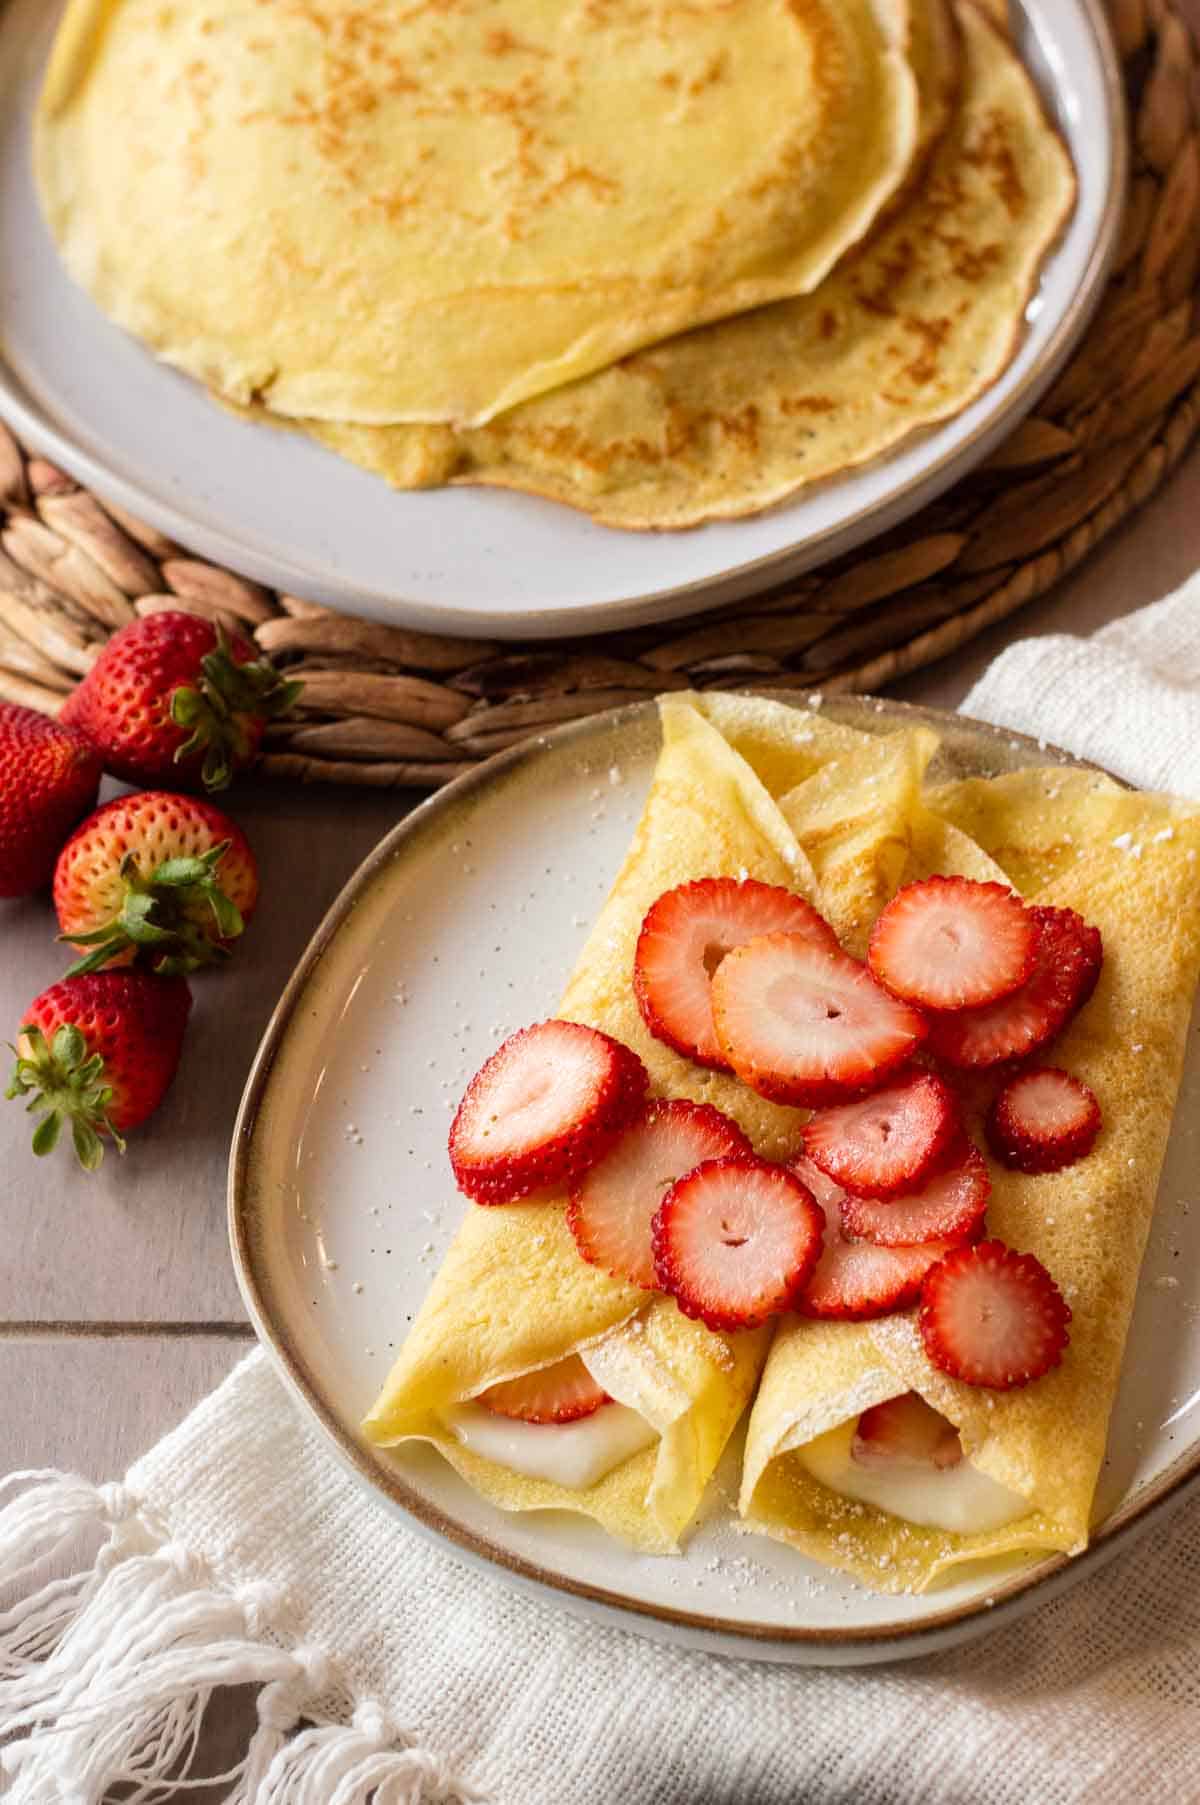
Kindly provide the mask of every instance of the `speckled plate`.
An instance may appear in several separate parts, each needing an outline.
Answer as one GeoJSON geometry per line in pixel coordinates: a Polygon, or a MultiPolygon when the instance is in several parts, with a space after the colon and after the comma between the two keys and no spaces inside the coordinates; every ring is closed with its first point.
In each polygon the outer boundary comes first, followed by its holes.
{"type": "MultiPolygon", "coordinates": [[[[642,807],[658,747],[657,711],[648,703],[565,727],[494,759],[417,809],[383,841],[342,893],[305,954],[272,1020],[249,1081],[235,1134],[230,1183],[231,1244],[246,1304],[288,1387],[363,1486],[363,1510],[391,1508],[416,1527],[570,1608],[664,1638],[746,1657],[852,1665],[916,1654],[963,1639],[1029,1608],[1111,1556],[1200,1477],[1200,1211],[1187,1209],[1196,1186],[1200,1058],[1190,1058],[1145,1266],[1098,1499],[1098,1529],[1088,1553],[978,1569],[922,1597],[878,1598],[783,1547],[739,1532],[731,1510],[740,1450],[732,1446],[708,1498],[703,1522],[680,1559],[634,1556],[591,1523],[566,1512],[509,1516],[479,1499],[431,1449],[414,1446],[386,1454],[363,1441],[356,1430],[425,1294],[464,1207],[452,1186],[444,1146],[451,1111],[468,1077],[510,1030],[549,1014],[615,875],[642,807]]],[[[987,774],[1068,757],[970,721],[877,702],[838,699],[828,712],[871,731],[926,719],[944,736],[939,775],[987,774]]]]}

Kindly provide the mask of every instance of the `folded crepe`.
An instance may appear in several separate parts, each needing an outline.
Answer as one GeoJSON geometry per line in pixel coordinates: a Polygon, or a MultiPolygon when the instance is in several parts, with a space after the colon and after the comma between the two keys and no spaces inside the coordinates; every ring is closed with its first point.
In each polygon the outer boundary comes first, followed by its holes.
{"type": "MultiPolygon", "coordinates": [[[[913,1312],[861,1323],[784,1319],[772,1344],[748,1428],[740,1508],[752,1526],[881,1591],[921,1590],[958,1563],[1020,1552],[1080,1550],[1087,1542],[1093,1497],[1184,1059],[1189,1018],[1200,966],[1200,909],[1195,901],[1200,814],[1183,803],[1128,791],[1096,773],[1052,768],[951,784],[927,792],[916,820],[904,880],[939,871],[1008,881],[1037,903],[1075,910],[1103,934],[1105,959],[1096,993],[1044,1058],[1084,1080],[1099,1100],[1104,1127],[1092,1153],[1064,1171],[1031,1178],[988,1161],[993,1188],[987,1216],[988,1234],[1044,1262],[1072,1308],[1071,1341],[1058,1368],[1019,1390],[995,1391],[955,1382],[927,1361],[913,1312]],[[853,1429],[862,1411],[914,1391],[957,1428],[974,1503],[964,1522],[991,1522],[977,1529],[922,1526],[826,1482],[846,1469],[853,1429]]],[[[965,1083],[971,1136],[984,1147],[980,1109],[991,1083],[965,1083]]]]}
{"type": "Polygon", "coordinates": [[[862,246],[844,256],[819,287],[804,297],[753,309],[669,339],[510,409],[477,430],[435,426],[374,427],[326,417],[301,423],[322,444],[403,489],[452,482],[523,489],[582,510],[612,528],[673,529],[760,512],[808,486],[880,457],[917,431],[956,415],[1000,377],[1018,349],[1041,265],[1075,206],[1076,181],[1070,157],[1016,52],[969,0],[947,7],[924,0],[912,9],[911,53],[921,97],[921,141],[903,186],[862,246]]]}
{"type": "MultiPolygon", "coordinates": [[[[681,1314],[673,1300],[614,1279],[581,1260],[566,1222],[561,1195],[500,1207],[471,1207],[363,1429],[372,1442],[387,1447],[414,1438],[432,1442],[478,1492],[505,1509],[566,1508],[584,1513],[643,1552],[669,1551],[693,1517],[725,1443],[751,1396],[770,1341],[770,1328],[719,1335],[681,1314]],[[618,1453],[628,1432],[629,1450],[591,1483],[567,1483],[510,1468],[494,1435],[479,1446],[481,1407],[469,1403],[492,1385],[554,1364],[581,1353],[591,1373],[631,1416],[606,1417],[618,1453]]],[[[880,827],[877,800],[886,791],[895,815],[936,743],[924,730],[883,741],[779,704],[733,697],[675,695],[661,701],[663,747],[633,844],[564,993],[559,1015],[606,1031],[636,1050],[647,1066],[654,1095],[707,1101],[737,1121],[762,1156],[783,1157],[795,1149],[800,1113],[768,1103],[730,1076],[702,1070],[648,1034],[634,1001],[631,978],[635,944],[644,914],[658,895],[680,883],[709,875],[746,876],[788,887],[824,907],[823,891],[798,834],[810,836],[813,854],[833,876],[842,866],[871,867],[870,833],[880,840],[878,857],[894,864],[890,814],[880,827]],[[795,800],[827,765],[846,760],[845,818],[860,822],[859,833],[837,841],[825,833],[822,812],[795,800]],[[791,822],[779,802],[792,796],[791,822]]],[[[561,1429],[535,1427],[534,1437],[562,1437],[561,1429]]]]}
{"type": "Polygon", "coordinates": [[[71,0],[58,34],[34,128],[35,166],[44,215],[70,272],[107,314],[175,365],[238,401],[261,400],[279,415],[386,427],[400,421],[476,423],[680,331],[813,288],[863,235],[905,178],[919,146],[916,83],[905,52],[910,0],[690,0],[685,12],[623,0],[574,5],[551,0],[442,0],[430,7],[333,0],[209,0],[201,7],[142,0],[71,0]]]}

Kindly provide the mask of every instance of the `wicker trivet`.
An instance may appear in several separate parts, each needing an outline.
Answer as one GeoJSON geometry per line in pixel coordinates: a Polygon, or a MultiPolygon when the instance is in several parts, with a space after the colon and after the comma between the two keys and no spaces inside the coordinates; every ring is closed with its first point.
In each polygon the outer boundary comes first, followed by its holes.
{"type": "Polygon", "coordinates": [[[523,648],[418,633],[346,617],[203,563],[20,448],[0,425],[0,697],[54,712],[110,633],[136,615],[178,606],[250,627],[262,648],[305,680],[304,705],[295,719],[272,728],[264,772],[273,778],[435,788],[496,751],[558,723],[673,687],[874,690],[952,650],[1049,589],[1147,499],[1189,446],[1200,418],[1200,105],[1190,36],[1171,0],[1107,0],[1124,64],[1133,130],[1133,174],[1116,272],[1081,350],[1031,417],[980,470],[888,537],[778,592],[658,627],[523,648]]]}

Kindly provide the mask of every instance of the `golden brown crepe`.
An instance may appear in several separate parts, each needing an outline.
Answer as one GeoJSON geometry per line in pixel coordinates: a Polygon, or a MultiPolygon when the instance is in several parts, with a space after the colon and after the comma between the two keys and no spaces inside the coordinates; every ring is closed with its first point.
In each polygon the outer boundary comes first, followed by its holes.
{"type": "MultiPolygon", "coordinates": [[[[1062,1173],[1032,1179],[994,1166],[987,1232],[1044,1261],[1074,1310],[1070,1345],[1059,1369],[1012,1393],[963,1386],[929,1366],[910,1312],[862,1324],[783,1319],[767,1352],[769,1330],[717,1336],[681,1315],[672,1302],[613,1281],[579,1260],[558,1200],[471,1210],[365,1427],[376,1442],[430,1439],[482,1494],[507,1509],[566,1508],[582,1511],[642,1551],[667,1551],[684,1533],[737,1418],[757,1387],[746,1443],[741,1506],[749,1524],[880,1590],[921,1589],[963,1560],[1082,1546],[1184,1054],[1186,1029],[1200,965],[1200,913],[1194,897],[1200,812],[1183,804],[1127,791],[1095,773],[1058,768],[930,786],[926,780],[936,738],[924,727],[875,737],[770,701],[709,693],[662,699],[663,749],[634,843],[564,995],[561,1014],[611,1031],[643,1056],[658,1095],[704,1097],[738,1120],[765,1157],[796,1152],[801,1113],[771,1105],[726,1075],[704,1073],[646,1034],[629,984],[634,944],[645,910],[663,890],[697,875],[744,874],[787,885],[813,899],[860,954],[872,919],[899,884],[940,872],[1015,883],[1038,902],[1075,909],[1103,932],[1107,957],[1096,994],[1048,1054],[1095,1090],[1106,1124],[1093,1153],[1062,1173]],[[1031,1503],[1012,1525],[975,1537],[920,1527],[832,1492],[806,1472],[797,1450],[871,1406],[914,1389],[958,1427],[966,1461],[1031,1503]],[[443,1413],[492,1383],[604,1344],[607,1388],[646,1417],[661,1438],[582,1492],[523,1477],[460,1447],[443,1413]]],[[[977,1145],[992,1080],[966,1079],[963,1088],[977,1145]]]]}
{"type": "MultiPolygon", "coordinates": [[[[698,1507],[713,1468],[755,1385],[771,1330],[718,1335],[682,1315],[672,1300],[616,1281],[582,1262],[557,1197],[497,1208],[471,1207],[363,1430],[385,1446],[414,1437],[431,1441],[482,1494],[506,1509],[565,1508],[582,1511],[637,1548],[661,1552],[674,1546],[698,1507]],[[447,1426],[445,1411],[501,1380],[542,1367],[603,1342],[608,1358],[604,1383],[613,1396],[639,1410],[662,1435],[658,1445],[634,1455],[588,1490],[572,1490],[518,1474],[466,1450],[447,1426]]],[[[708,1101],[735,1119],[765,1157],[782,1157],[794,1148],[799,1115],[757,1097],[729,1075],[704,1072],[647,1034],[630,988],[634,946],[646,910],[663,891],[697,876],[746,875],[790,888],[820,902],[820,885],[775,797],[795,791],[827,762],[877,744],[870,737],[774,703],[738,698],[676,696],[661,700],[663,749],[633,844],[564,994],[559,1015],[604,1029],[635,1049],[647,1065],[654,1094],[708,1101]]],[[[805,810],[794,809],[796,825],[806,832],[805,810]]],[[[852,784],[846,784],[847,806],[858,805],[852,784]]]]}
{"type": "MultiPolygon", "coordinates": [[[[481,429],[457,433],[447,428],[377,430],[328,422],[308,424],[320,442],[405,489],[457,481],[531,490],[587,512],[614,528],[675,528],[756,513],[806,486],[881,455],[915,430],[954,416],[998,378],[1015,352],[1040,265],[1074,206],[1075,180],[1070,159],[1015,52],[968,0],[959,0],[966,63],[957,107],[914,191],[859,252],[846,256],[816,292],[680,336],[505,413],[481,429]]],[[[957,49],[926,6],[926,113],[943,108],[957,49]]]]}
{"type": "Polygon", "coordinates": [[[917,147],[917,87],[904,51],[909,0],[661,0],[446,0],[402,6],[369,0],[208,0],[204,6],[163,6],[159,0],[70,0],[36,120],[36,173],[45,214],[71,273],[110,316],[171,362],[238,402],[262,401],[282,416],[382,425],[403,421],[475,423],[674,333],[813,288],[865,231],[905,178],[917,147]]]}
{"type": "MultiPolygon", "coordinates": [[[[1186,1048],[1186,1036],[1200,965],[1200,910],[1195,899],[1200,813],[1171,799],[1131,793],[1092,773],[1052,769],[942,786],[927,798],[950,828],[937,869],[962,869],[955,852],[969,851],[964,875],[1007,877],[1038,903],[1074,909],[1102,931],[1106,960],[1096,994],[1044,1058],[1084,1080],[1099,1100],[1105,1126],[1092,1153],[1063,1172],[1031,1178],[989,1162],[993,1186],[987,1233],[1042,1260],[1074,1310],[1070,1345],[1059,1368],[1023,1388],[1003,1393],[957,1383],[933,1367],[924,1355],[912,1312],[861,1324],[786,1319],[776,1336],[755,1401],[747,1442],[740,1507],[753,1525],[880,1591],[920,1590],[961,1562],[1019,1551],[1077,1551],[1086,1545],[1093,1496],[1186,1048]],[[964,1457],[982,1472],[1029,1500],[1029,1513],[1006,1527],[973,1536],[918,1526],[834,1493],[810,1475],[796,1451],[868,1408],[913,1389],[959,1429],[964,1457]]],[[[971,1124],[977,1144],[985,1145],[978,1113],[971,1124]]],[[[987,1080],[966,1087],[984,1101],[987,1080]]]]}

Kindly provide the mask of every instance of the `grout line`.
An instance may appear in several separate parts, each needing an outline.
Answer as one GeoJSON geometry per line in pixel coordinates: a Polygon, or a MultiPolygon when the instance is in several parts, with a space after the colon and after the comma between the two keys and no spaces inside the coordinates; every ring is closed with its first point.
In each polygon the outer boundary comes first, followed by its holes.
{"type": "Polygon", "coordinates": [[[0,1340],[39,1339],[201,1338],[249,1341],[254,1339],[254,1330],[248,1322],[233,1322],[54,1321],[0,1321],[0,1340]]]}

